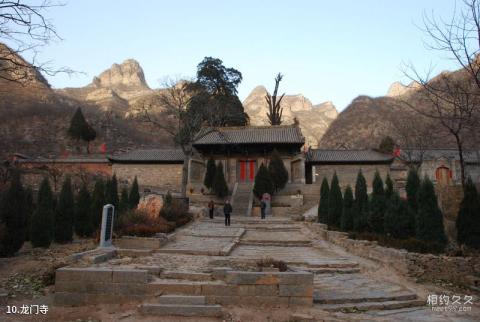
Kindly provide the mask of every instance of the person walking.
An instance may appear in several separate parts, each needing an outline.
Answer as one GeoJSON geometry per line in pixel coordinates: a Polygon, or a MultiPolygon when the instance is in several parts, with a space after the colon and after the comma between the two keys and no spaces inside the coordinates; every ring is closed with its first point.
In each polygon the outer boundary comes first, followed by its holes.
{"type": "Polygon", "coordinates": [[[210,219],[213,219],[214,217],[214,213],[215,205],[213,200],[210,200],[210,202],[208,204],[209,215],[210,219]]]}
{"type": "Polygon", "coordinates": [[[265,219],[266,215],[266,205],[267,207],[266,203],[263,198],[262,198],[260,202],[261,218],[261,219],[265,219]]]}
{"type": "Polygon", "coordinates": [[[230,219],[231,213],[233,210],[233,209],[228,199],[225,201],[224,209],[223,209],[225,217],[225,226],[230,226],[230,219]]]}

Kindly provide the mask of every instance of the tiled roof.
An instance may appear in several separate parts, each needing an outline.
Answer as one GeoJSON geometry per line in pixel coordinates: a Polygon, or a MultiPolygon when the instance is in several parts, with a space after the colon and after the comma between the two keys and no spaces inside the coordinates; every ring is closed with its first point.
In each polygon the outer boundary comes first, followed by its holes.
{"type": "Polygon", "coordinates": [[[310,149],[307,153],[306,161],[316,163],[383,163],[387,163],[392,162],[393,156],[375,151],[371,150],[330,150],[314,149],[310,149]]]}
{"type": "Polygon", "coordinates": [[[139,150],[133,150],[129,152],[122,154],[116,155],[112,155],[107,158],[113,162],[120,162],[118,163],[127,162],[183,162],[184,156],[182,150],[178,149],[141,149],[139,150]]]}
{"type": "MultiPolygon", "coordinates": [[[[414,149],[401,149],[400,159],[413,162],[420,162],[422,158],[424,162],[425,161],[436,160],[443,158],[450,160],[459,160],[458,150],[454,149],[430,149],[426,150],[414,149]]],[[[466,163],[480,163],[480,152],[472,151],[465,151],[463,154],[466,163]]]]}
{"type": "Polygon", "coordinates": [[[303,145],[305,141],[300,129],[298,126],[278,126],[252,126],[240,127],[210,128],[204,128],[197,134],[193,145],[241,144],[265,144],[269,143],[288,144],[298,144],[303,145]]]}

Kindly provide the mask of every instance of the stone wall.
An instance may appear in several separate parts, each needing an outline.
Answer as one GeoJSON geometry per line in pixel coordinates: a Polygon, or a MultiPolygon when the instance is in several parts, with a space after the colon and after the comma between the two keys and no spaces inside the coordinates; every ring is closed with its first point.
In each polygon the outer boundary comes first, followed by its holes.
{"type": "Polygon", "coordinates": [[[325,225],[316,223],[311,226],[317,232],[325,239],[344,248],[348,251],[358,256],[373,260],[387,267],[393,268],[403,275],[430,281],[441,279],[447,281],[466,286],[471,286],[476,283],[480,283],[480,258],[476,257],[451,257],[442,255],[438,255],[411,253],[404,250],[389,248],[380,246],[375,242],[349,239],[348,234],[341,232],[327,230],[325,225]]]}
{"type": "Polygon", "coordinates": [[[22,172],[22,181],[25,186],[31,186],[34,191],[38,191],[41,181],[46,177],[48,178],[53,189],[59,191],[63,182],[67,175],[72,179],[72,182],[74,191],[78,191],[84,182],[88,184],[93,184],[94,180],[99,177],[110,177],[112,174],[112,165],[108,162],[44,162],[30,162],[25,161],[17,163],[22,172]]]}
{"type": "Polygon", "coordinates": [[[212,304],[234,305],[251,305],[255,306],[264,305],[287,306],[313,306],[313,274],[306,272],[274,272],[270,273],[264,272],[227,271],[221,278],[225,281],[226,285],[214,286],[208,289],[202,290],[202,295],[206,296],[208,302],[212,304]]]}
{"type": "Polygon", "coordinates": [[[122,164],[116,163],[112,165],[112,170],[117,176],[121,182],[125,181],[129,183],[133,182],[135,175],[140,186],[145,186],[157,188],[162,192],[170,191],[179,192],[181,188],[182,172],[182,164],[122,164]]]}
{"type": "Polygon", "coordinates": [[[55,279],[55,303],[58,305],[81,305],[103,303],[113,303],[117,304],[123,302],[135,300],[142,300],[146,294],[147,287],[146,286],[149,280],[149,275],[147,270],[132,269],[118,269],[95,267],[77,268],[65,267],[56,270],[55,279]]]}
{"type": "Polygon", "coordinates": [[[208,304],[228,304],[258,306],[262,305],[281,306],[313,306],[313,274],[308,272],[248,272],[219,269],[212,273],[212,278],[218,280],[211,283],[150,283],[152,279],[150,273],[155,274],[160,273],[151,267],[144,269],[89,267],[76,268],[72,267],[65,267],[56,270],[55,285],[55,305],[81,305],[105,303],[119,303],[133,301],[142,301],[155,296],[159,293],[168,294],[204,295],[208,304]]]}
{"type": "Polygon", "coordinates": [[[357,164],[349,165],[332,165],[315,165],[313,172],[316,184],[320,184],[325,176],[330,183],[334,172],[336,172],[338,177],[341,188],[344,189],[349,185],[354,188],[359,170],[361,169],[366,181],[369,191],[371,191],[373,178],[376,170],[378,170],[383,180],[385,181],[386,176],[390,169],[390,164],[369,164],[361,165],[357,164]]]}

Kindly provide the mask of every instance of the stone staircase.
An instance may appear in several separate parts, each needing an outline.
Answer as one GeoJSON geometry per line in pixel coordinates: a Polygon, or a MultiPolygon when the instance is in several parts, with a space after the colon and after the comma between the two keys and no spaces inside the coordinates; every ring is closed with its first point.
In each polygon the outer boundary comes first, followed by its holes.
{"type": "Polygon", "coordinates": [[[248,183],[238,183],[236,191],[233,197],[233,203],[232,201],[233,211],[232,216],[250,216],[252,208],[253,198],[253,188],[252,184],[248,183]]]}
{"type": "Polygon", "coordinates": [[[221,317],[223,314],[221,305],[207,305],[205,296],[168,295],[163,295],[158,297],[155,302],[142,304],[139,308],[140,313],[146,315],[169,316],[202,317],[221,317]]]}
{"type": "Polygon", "coordinates": [[[198,272],[165,271],[153,279],[148,285],[149,290],[151,294],[157,294],[155,298],[141,304],[138,309],[141,314],[152,316],[172,316],[195,317],[213,317],[218,318],[223,316],[222,305],[207,303],[206,296],[200,295],[202,288],[211,288],[213,292],[217,287],[221,287],[225,284],[221,281],[214,280],[211,274],[198,272]]]}
{"type": "Polygon", "coordinates": [[[327,311],[351,312],[379,310],[393,310],[407,308],[424,306],[426,301],[418,299],[417,295],[409,290],[392,283],[376,281],[369,278],[361,274],[353,273],[338,274],[341,272],[336,272],[331,274],[325,274],[315,275],[314,282],[314,302],[315,308],[327,311]]]}

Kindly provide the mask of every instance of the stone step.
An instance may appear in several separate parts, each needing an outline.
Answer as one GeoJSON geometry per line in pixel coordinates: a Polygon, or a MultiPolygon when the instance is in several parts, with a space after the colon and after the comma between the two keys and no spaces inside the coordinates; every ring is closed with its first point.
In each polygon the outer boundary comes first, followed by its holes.
{"type": "Polygon", "coordinates": [[[344,296],[340,296],[336,295],[331,292],[325,292],[320,289],[314,290],[314,303],[325,304],[346,304],[372,302],[378,302],[401,301],[407,301],[416,300],[417,298],[416,294],[408,292],[404,293],[388,295],[378,295],[354,296],[354,293],[344,296]]]}
{"type": "Polygon", "coordinates": [[[310,246],[312,242],[308,241],[271,241],[265,240],[267,241],[257,240],[241,240],[239,244],[241,245],[262,246],[275,246],[296,247],[301,247],[310,246]]]}
{"type": "Polygon", "coordinates": [[[340,311],[344,312],[355,311],[386,310],[391,310],[403,308],[415,307],[424,306],[426,301],[420,300],[410,300],[408,301],[395,301],[373,302],[350,303],[332,304],[315,304],[315,308],[327,311],[340,311]]]}
{"type": "Polygon", "coordinates": [[[360,272],[360,268],[356,267],[333,268],[329,267],[311,268],[305,267],[290,267],[293,269],[297,269],[301,271],[306,271],[311,272],[315,274],[349,274],[358,273],[360,272]]]}
{"type": "Polygon", "coordinates": [[[141,305],[139,309],[142,314],[150,315],[167,316],[174,316],[197,317],[221,317],[223,313],[221,305],[190,305],[170,304],[166,304],[146,303],[141,305]]]}
{"type": "Polygon", "coordinates": [[[159,304],[169,304],[190,305],[206,305],[206,300],[205,296],[196,296],[174,295],[161,295],[163,296],[158,297],[156,302],[159,304]]]}
{"type": "Polygon", "coordinates": [[[205,273],[194,272],[172,271],[163,271],[165,272],[161,272],[160,277],[166,279],[176,279],[180,280],[199,281],[209,281],[213,280],[211,274],[205,273]]]}

